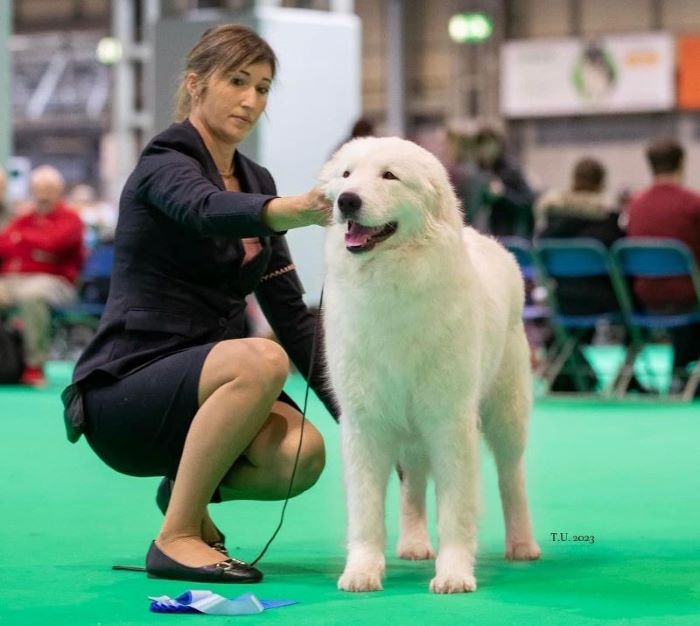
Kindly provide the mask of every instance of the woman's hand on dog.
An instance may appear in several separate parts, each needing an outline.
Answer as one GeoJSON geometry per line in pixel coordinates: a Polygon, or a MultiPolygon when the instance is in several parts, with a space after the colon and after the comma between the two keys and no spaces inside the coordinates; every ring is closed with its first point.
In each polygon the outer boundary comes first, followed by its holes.
{"type": "Polygon", "coordinates": [[[326,197],[323,191],[319,188],[315,188],[301,195],[275,198],[269,201],[263,211],[263,219],[267,226],[276,231],[282,231],[312,225],[326,226],[330,223],[332,216],[332,204],[326,197]]]}

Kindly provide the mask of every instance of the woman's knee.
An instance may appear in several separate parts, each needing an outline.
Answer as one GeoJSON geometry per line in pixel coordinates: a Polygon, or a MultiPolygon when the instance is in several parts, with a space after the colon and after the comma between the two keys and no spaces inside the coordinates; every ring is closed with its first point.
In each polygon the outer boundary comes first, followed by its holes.
{"type": "Polygon", "coordinates": [[[252,339],[241,340],[241,344],[237,348],[239,362],[235,364],[235,369],[231,381],[251,382],[256,385],[264,385],[271,394],[278,395],[284,385],[289,369],[289,359],[281,346],[273,341],[261,338],[250,338],[252,339]]]}
{"type": "Polygon", "coordinates": [[[289,359],[283,348],[277,342],[262,338],[250,339],[251,350],[255,353],[255,357],[259,368],[263,370],[266,377],[272,384],[280,389],[283,387],[289,372],[289,359]]]}
{"type": "MultiPolygon", "coordinates": [[[[322,436],[314,429],[304,433],[304,438],[295,476],[292,492],[292,495],[296,496],[312,487],[318,480],[325,466],[326,457],[325,454],[325,445],[322,436]]],[[[295,448],[294,455],[289,461],[292,468],[296,455],[296,450],[295,448]]]]}
{"type": "Polygon", "coordinates": [[[289,370],[289,360],[283,349],[275,342],[260,338],[223,341],[215,345],[206,359],[200,379],[200,404],[219,388],[234,384],[238,386],[243,385],[255,388],[266,395],[276,397],[283,387],[289,370]]]}

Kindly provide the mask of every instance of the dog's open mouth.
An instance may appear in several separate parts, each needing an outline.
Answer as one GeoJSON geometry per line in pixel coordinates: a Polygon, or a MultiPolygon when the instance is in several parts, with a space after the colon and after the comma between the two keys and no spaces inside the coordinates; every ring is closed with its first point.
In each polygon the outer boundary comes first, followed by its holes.
{"type": "Polygon", "coordinates": [[[379,243],[391,237],[396,231],[398,226],[396,222],[391,222],[384,225],[373,227],[365,226],[349,219],[348,224],[348,229],[345,235],[345,242],[347,250],[353,253],[365,252],[372,249],[379,243]]]}

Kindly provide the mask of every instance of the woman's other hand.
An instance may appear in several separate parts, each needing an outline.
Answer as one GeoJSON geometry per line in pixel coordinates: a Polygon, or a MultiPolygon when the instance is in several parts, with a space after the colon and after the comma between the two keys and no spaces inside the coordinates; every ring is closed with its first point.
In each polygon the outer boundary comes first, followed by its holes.
{"type": "Polygon", "coordinates": [[[327,226],[330,222],[332,215],[332,204],[326,197],[323,191],[319,188],[315,188],[307,192],[297,196],[275,198],[268,202],[263,211],[263,220],[272,230],[281,231],[311,225],[327,226]]]}

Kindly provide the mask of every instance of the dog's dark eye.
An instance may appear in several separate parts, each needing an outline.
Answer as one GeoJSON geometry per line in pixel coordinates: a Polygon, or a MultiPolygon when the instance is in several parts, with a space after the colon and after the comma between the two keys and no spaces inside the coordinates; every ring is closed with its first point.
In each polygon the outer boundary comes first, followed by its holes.
{"type": "Polygon", "coordinates": [[[345,170],[342,175],[343,178],[348,178],[350,175],[350,171],[346,170],[345,170]]]}
{"type": "Polygon", "coordinates": [[[399,180],[399,178],[390,171],[386,171],[382,173],[382,178],[388,180],[399,180]]]}

